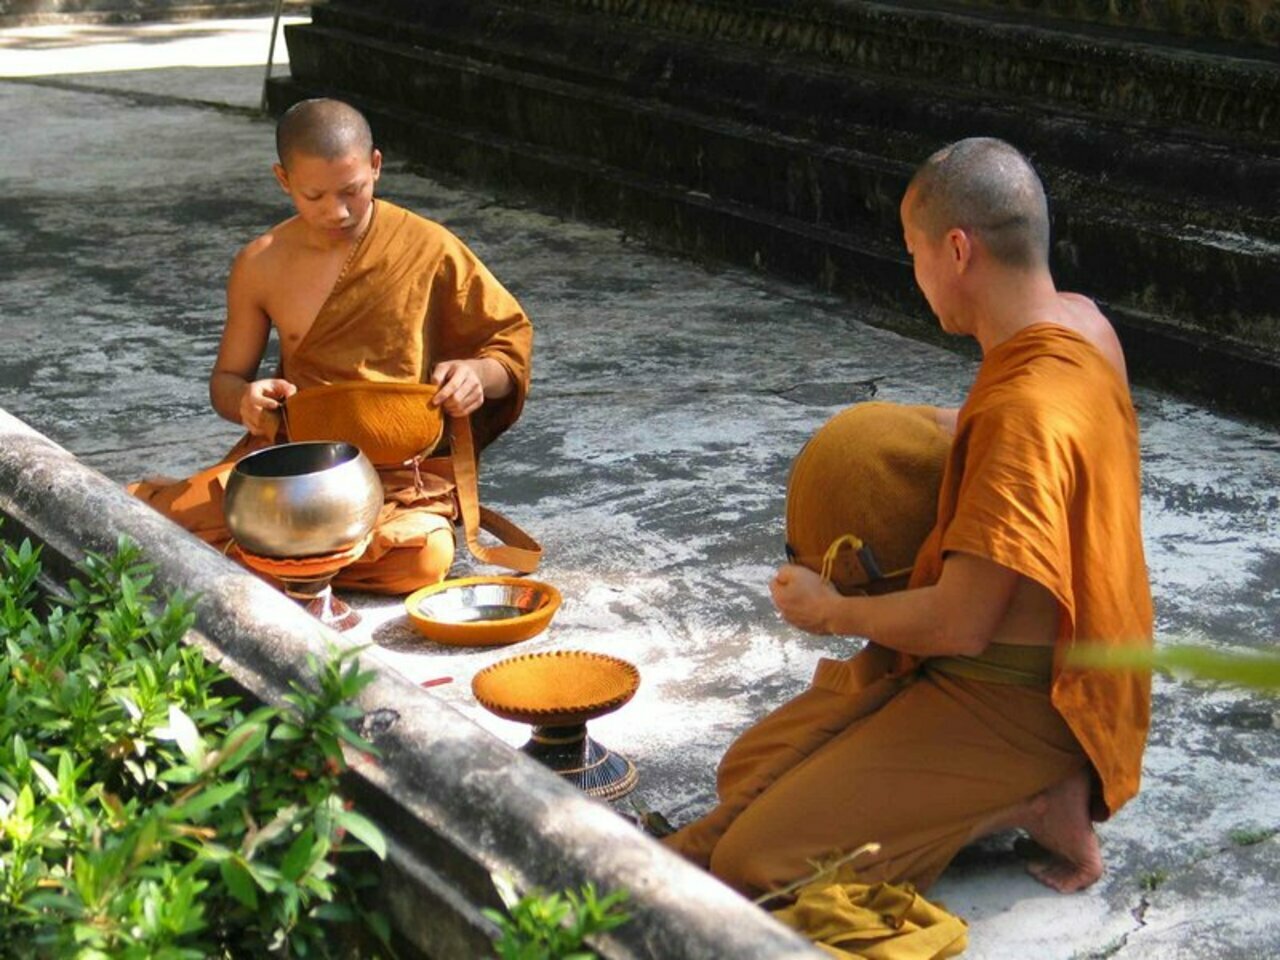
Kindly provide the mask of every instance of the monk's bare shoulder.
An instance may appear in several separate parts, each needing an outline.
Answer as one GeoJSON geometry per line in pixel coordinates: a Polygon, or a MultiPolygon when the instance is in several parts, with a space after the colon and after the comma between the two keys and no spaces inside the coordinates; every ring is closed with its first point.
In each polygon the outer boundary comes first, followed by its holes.
{"type": "Polygon", "coordinates": [[[1061,322],[1091,342],[1117,371],[1123,379],[1127,381],[1127,370],[1121,345],[1112,325],[1093,300],[1081,294],[1068,292],[1059,293],[1062,310],[1061,322]]]}
{"type": "Polygon", "coordinates": [[[295,257],[291,250],[297,247],[297,229],[291,225],[296,217],[277,225],[243,246],[234,258],[227,282],[227,333],[236,338],[257,338],[272,323],[270,305],[277,278],[286,273],[289,262],[295,257]]]}
{"type": "Polygon", "coordinates": [[[243,246],[238,252],[232,264],[232,277],[239,275],[245,280],[252,282],[272,274],[295,258],[301,246],[302,239],[299,218],[295,216],[278,224],[243,246]]]}

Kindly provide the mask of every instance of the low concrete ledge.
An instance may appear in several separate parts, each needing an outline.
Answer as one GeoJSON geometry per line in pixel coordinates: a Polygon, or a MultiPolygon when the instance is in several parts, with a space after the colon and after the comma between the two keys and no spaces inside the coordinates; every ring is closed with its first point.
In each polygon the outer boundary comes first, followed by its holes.
{"type": "MultiPolygon", "coordinates": [[[[479,910],[499,904],[489,875],[506,872],[520,888],[566,889],[591,881],[601,890],[627,889],[632,920],[593,946],[606,958],[796,960],[824,955],[722,885],[633,829],[603,804],[591,800],[378,661],[375,651],[362,659],[379,674],[357,701],[366,714],[364,732],[382,753],[380,761],[351,771],[348,788],[388,835],[389,851],[380,896],[398,934],[425,957],[474,959],[489,953],[491,926],[479,910]]],[[[139,543],[154,568],[156,588],[197,594],[192,639],[238,683],[264,702],[278,703],[292,681],[307,683],[306,654],[347,642],[312,619],[291,602],[134,499],[122,489],[13,416],[0,409],[0,507],[6,538],[26,535],[43,545],[46,573],[55,581],[65,578],[87,550],[109,553],[122,533],[139,543]]]]}

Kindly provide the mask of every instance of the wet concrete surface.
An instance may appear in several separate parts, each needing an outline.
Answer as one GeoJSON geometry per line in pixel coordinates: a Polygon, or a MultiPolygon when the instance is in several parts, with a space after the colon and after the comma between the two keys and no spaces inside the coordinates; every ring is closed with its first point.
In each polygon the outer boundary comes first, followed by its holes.
{"type": "MultiPolygon", "coordinates": [[[[385,661],[414,678],[453,677],[435,693],[515,747],[529,731],[486,714],[470,696],[470,678],[479,668],[514,653],[581,648],[623,656],[640,666],[643,684],[632,703],[590,725],[594,736],[638,764],[638,800],[681,823],[712,801],[714,764],[735,733],[806,684],[818,657],[851,653],[852,641],[809,636],[783,625],[772,611],[765,584],[781,559],[784,485],[791,459],[811,432],[843,406],[867,398],[953,405],[962,399],[975,370],[974,355],[908,340],[867,324],[870,308],[734,269],[714,269],[664,255],[606,227],[564,220],[502,197],[420,176],[391,156],[380,193],[447,225],[472,246],[528,309],[536,328],[534,387],[523,419],[483,463],[482,497],[536,535],[547,551],[539,576],[559,586],[565,603],[548,632],[512,650],[462,650],[428,644],[411,630],[396,599],[353,596],[365,619],[355,636],[373,641],[385,661]]],[[[208,409],[205,383],[222,327],[225,273],[238,246],[291,212],[270,175],[272,126],[256,114],[267,40],[262,20],[237,24],[227,66],[186,66],[161,43],[135,44],[129,70],[79,72],[79,47],[52,45],[12,73],[13,30],[0,35],[0,191],[0,404],[118,482],[156,473],[184,474],[216,460],[241,432],[208,409]],[[258,60],[245,56],[247,23],[258,23],[258,60]]],[[[1005,835],[967,851],[932,893],[971,924],[970,956],[987,958],[1280,957],[1280,790],[1280,700],[1159,677],[1142,794],[1100,830],[1109,873],[1094,889],[1071,897],[1053,894],[1025,877],[1005,835]]],[[[1280,438],[1274,430],[1225,417],[1154,391],[1136,391],[1143,433],[1145,532],[1161,640],[1263,648],[1280,633],[1280,438]]]]}

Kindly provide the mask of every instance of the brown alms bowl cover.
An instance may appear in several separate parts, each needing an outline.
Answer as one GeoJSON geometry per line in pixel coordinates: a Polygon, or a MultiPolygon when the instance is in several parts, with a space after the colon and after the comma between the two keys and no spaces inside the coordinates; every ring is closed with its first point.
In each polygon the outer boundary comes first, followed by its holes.
{"type": "Polygon", "coordinates": [[[633,664],[615,657],[585,651],[554,651],[513,657],[481,670],[472,680],[473,693],[481,705],[499,717],[540,726],[560,726],[576,724],[617,709],[632,698],[639,686],[639,671],[633,664]]]}

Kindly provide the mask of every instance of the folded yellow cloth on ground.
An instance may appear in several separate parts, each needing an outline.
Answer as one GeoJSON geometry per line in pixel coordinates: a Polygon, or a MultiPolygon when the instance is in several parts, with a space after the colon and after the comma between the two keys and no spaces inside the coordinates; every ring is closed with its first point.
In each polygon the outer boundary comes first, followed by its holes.
{"type": "Polygon", "coordinates": [[[773,913],[777,919],[807,937],[826,953],[842,960],[940,960],[960,954],[967,946],[967,926],[964,921],[925,899],[909,884],[876,883],[872,885],[821,878],[801,888],[794,903],[773,913]]]}

